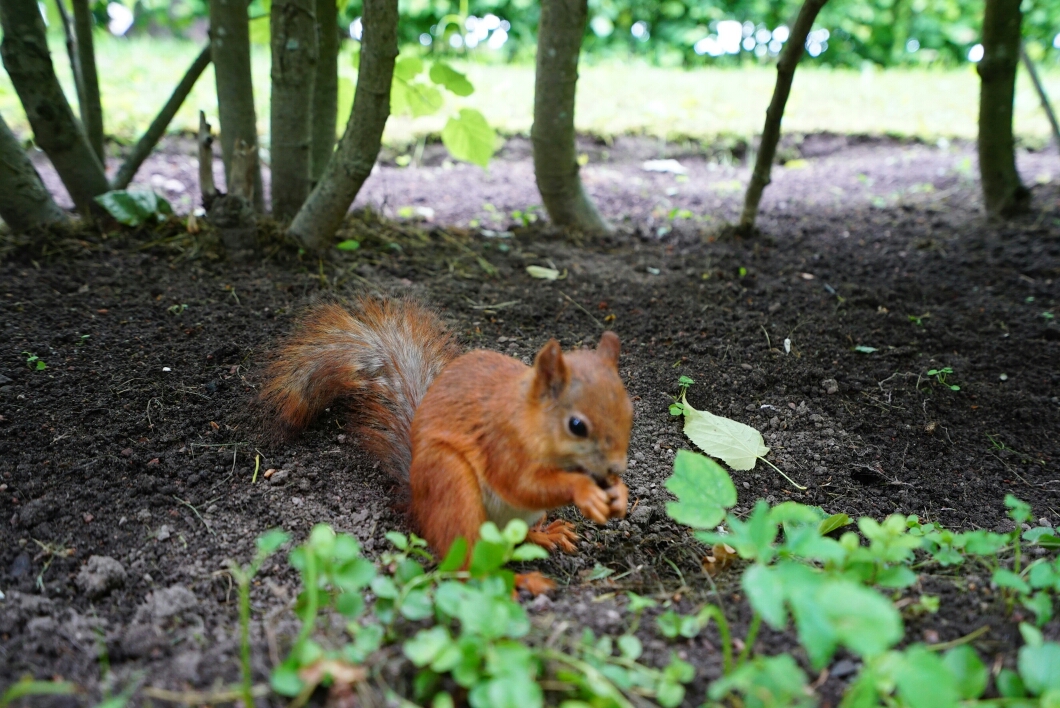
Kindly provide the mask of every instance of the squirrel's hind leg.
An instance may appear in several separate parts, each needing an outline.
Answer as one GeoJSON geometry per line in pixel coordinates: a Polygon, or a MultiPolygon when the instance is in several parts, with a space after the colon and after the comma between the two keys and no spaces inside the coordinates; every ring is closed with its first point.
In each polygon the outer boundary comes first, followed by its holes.
{"type": "Polygon", "coordinates": [[[531,528],[527,535],[527,541],[540,546],[551,552],[558,548],[569,554],[577,553],[575,543],[580,538],[574,530],[574,524],[564,520],[555,520],[546,526],[544,518],[540,523],[531,528]]]}

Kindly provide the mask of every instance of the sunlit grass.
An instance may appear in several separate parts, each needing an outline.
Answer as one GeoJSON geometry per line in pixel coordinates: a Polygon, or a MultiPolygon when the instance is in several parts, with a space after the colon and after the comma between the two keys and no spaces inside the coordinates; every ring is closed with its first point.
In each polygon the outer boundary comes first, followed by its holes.
{"type": "MultiPolygon", "coordinates": [[[[579,130],[605,136],[635,133],[670,138],[710,139],[720,135],[749,136],[759,132],[776,74],[769,68],[679,70],[611,64],[582,67],[576,117],[579,130]]],[[[979,84],[973,67],[950,70],[831,70],[804,66],[798,72],[784,119],[784,131],[899,135],[926,138],[975,138],[979,84]]],[[[191,42],[145,38],[121,41],[102,36],[97,46],[106,131],[124,140],[132,140],[145,128],[201,47],[191,42]]],[[[532,123],[533,67],[470,65],[466,68],[477,92],[465,99],[454,99],[437,115],[415,119],[399,115],[389,121],[384,139],[391,144],[408,144],[424,133],[439,133],[448,116],[463,104],[477,108],[503,134],[527,134],[532,123]]],[[[1016,103],[1016,132],[1023,138],[1039,144],[1048,139],[1049,127],[1025,72],[1021,71],[1016,103]]],[[[195,131],[200,107],[217,123],[212,67],[204,74],[173,123],[170,130],[195,131]]],[[[266,47],[254,46],[253,67],[259,125],[263,137],[268,131],[269,56],[266,47]]],[[[0,112],[18,133],[28,135],[28,126],[6,74],[0,71],[0,112]]],[[[61,44],[53,45],[53,57],[69,96],[73,96],[68,63],[61,44]]],[[[1052,71],[1043,76],[1050,95],[1060,103],[1060,72],[1052,71]]],[[[340,72],[350,87],[357,76],[348,54],[340,62],[340,72]]],[[[346,111],[352,91],[346,90],[346,111]]]]}

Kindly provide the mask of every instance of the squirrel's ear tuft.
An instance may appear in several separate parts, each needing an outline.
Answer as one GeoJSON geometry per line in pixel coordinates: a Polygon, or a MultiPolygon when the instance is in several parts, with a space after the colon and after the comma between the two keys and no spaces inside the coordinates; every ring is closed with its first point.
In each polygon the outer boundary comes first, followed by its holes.
{"type": "Polygon", "coordinates": [[[535,374],[532,390],[532,395],[539,398],[550,396],[554,398],[558,397],[569,381],[569,372],[563,357],[562,351],[558,341],[552,339],[543,346],[536,356],[534,364],[535,374]]]}
{"type": "Polygon", "coordinates": [[[609,363],[617,370],[618,366],[620,349],[620,344],[618,336],[612,331],[605,331],[596,349],[597,353],[609,363]]]}

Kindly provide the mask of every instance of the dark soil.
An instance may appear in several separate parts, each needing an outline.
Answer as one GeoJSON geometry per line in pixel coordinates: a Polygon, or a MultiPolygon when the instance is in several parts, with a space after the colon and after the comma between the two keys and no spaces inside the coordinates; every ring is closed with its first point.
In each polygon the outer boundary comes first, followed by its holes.
{"type": "MultiPolygon", "coordinates": [[[[349,297],[366,289],[413,294],[436,305],[466,347],[493,348],[527,360],[552,336],[568,347],[595,343],[605,322],[623,338],[622,370],[637,411],[629,454],[630,518],[599,528],[578,520],[582,552],[539,564],[562,588],[531,607],[538,622],[617,633],[629,624],[623,591],[633,590],[688,610],[715,597],[699,563],[704,550],[666,517],[664,484],[676,450],[690,446],[668,408],[679,375],[694,377],[690,403],[762,429],[774,462],[808,490],[799,492],[766,466],[735,475],[743,512],[757,499],[796,500],[855,515],[916,514],[958,529],[1011,529],[1002,501],[1009,492],[1029,501],[1041,523],[1060,525],[1060,329],[1055,318],[1060,290],[1060,165],[1054,152],[1020,155],[1020,170],[1034,186],[1034,211],[1006,225],[987,225],[980,215],[973,149],[818,135],[788,148],[808,161],[779,169],[765,197],[760,238],[720,238],[722,223],[736,216],[747,169],[724,151],[713,156],[632,138],[607,145],[585,142],[587,186],[603,212],[620,227],[612,238],[573,244],[519,213],[538,203],[525,142],[513,140],[488,172],[446,163],[430,149],[419,169],[380,165],[358,203],[375,207],[352,218],[342,237],[361,239],[362,248],[320,264],[274,244],[257,263],[226,261],[209,235],[188,236],[176,222],[153,234],[79,231],[12,248],[0,270],[0,571],[0,688],[22,674],[65,677],[86,687],[83,706],[134,680],[173,690],[215,687],[238,679],[236,598],[226,561],[249,561],[258,534],[280,525],[300,540],[319,521],[356,535],[373,557],[386,547],[385,531],[407,528],[392,482],[343,435],[340,418],[328,414],[292,445],[269,447],[250,408],[266,354],[314,297],[349,297]],[[687,176],[646,172],[642,160],[678,157],[687,176]],[[555,283],[529,278],[530,264],[554,265],[568,275],[555,283]],[[954,392],[925,373],[948,365],[954,392]],[[588,580],[596,563],[614,570],[618,580],[588,580]],[[290,471],[279,484],[262,478],[270,467],[290,471]],[[114,669],[115,685],[99,682],[104,660],[114,669]],[[43,371],[26,366],[29,353],[47,363],[43,371]],[[106,556],[122,565],[109,570],[91,557],[106,556]]],[[[990,624],[975,645],[987,661],[1014,662],[1020,612],[1009,613],[983,577],[926,575],[906,596],[941,595],[938,615],[906,617],[910,641],[948,641],[990,624]]],[[[267,562],[253,591],[254,665],[262,681],[294,627],[289,607],[298,587],[284,557],[267,562]]],[[[698,669],[687,705],[700,705],[707,681],[721,672],[715,634],[667,645],[649,617],[641,624],[648,660],[664,662],[672,648],[698,669]]],[[[188,145],[178,141],[144,167],[143,181],[181,179],[185,195],[194,192],[180,170],[188,145]]],[[[817,688],[831,705],[857,667],[841,655],[817,688]]],[[[720,593],[741,637],[749,618],[732,577],[719,577],[720,593]]],[[[756,648],[769,654],[793,649],[792,636],[764,631],[756,648]]]]}

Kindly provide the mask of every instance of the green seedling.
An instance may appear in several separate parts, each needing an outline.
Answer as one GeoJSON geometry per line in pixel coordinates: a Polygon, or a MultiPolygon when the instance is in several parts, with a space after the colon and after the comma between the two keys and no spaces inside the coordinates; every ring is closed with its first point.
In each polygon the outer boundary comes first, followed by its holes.
{"type": "Polygon", "coordinates": [[[537,205],[532,205],[523,210],[515,210],[511,212],[511,218],[516,221],[521,222],[524,227],[536,222],[540,218],[536,212],[540,209],[537,205]]]}
{"type": "Polygon", "coordinates": [[[240,646],[241,680],[240,691],[246,708],[253,708],[255,704],[252,683],[251,650],[249,635],[250,615],[250,584],[266,559],[277,551],[291,537],[280,529],[273,529],[256,540],[257,551],[251,563],[245,567],[229,561],[229,571],[237,583],[239,596],[240,646]]]}
{"type": "Polygon", "coordinates": [[[179,316],[183,314],[188,308],[187,304],[182,303],[180,304],[175,304],[167,308],[167,311],[171,314],[175,316],[179,316]]]}
{"type": "Polygon", "coordinates": [[[953,391],[959,391],[960,389],[959,385],[952,384],[947,382],[947,378],[955,373],[951,367],[945,367],[938,369],[931,369],[926,372],[929,377],[935,377],[939,384],[946,386],[953,391]]]}
{"type": "Polygon", "coordinates": [[[926,313],[918,316],[914,315],[908,315],[908,320],[918,327],[923,327],[923,321],[931,316],[929,313],[926,313]]]}
{"type": "Polygon", "coordinates": [[[26,351],[22,351],[22,355],[26,358],[26,363],[28,367],[39,371],[47,369],[47,365],[37,354],[26,351]]]}

